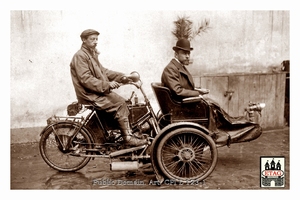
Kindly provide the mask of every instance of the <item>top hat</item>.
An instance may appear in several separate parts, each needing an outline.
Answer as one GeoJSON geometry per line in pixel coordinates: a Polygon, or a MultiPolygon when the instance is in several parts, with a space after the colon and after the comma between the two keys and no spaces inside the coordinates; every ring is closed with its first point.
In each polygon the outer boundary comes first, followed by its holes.
{"type": "Polygon", "coordinates": [[[81,33],[80,37],[83,38],[87,38],[89,36],[94,34],[98,35],[101,34],[97,31],[92,29],[88,29],[86,30],[85,30],[81,33]]]}
{"type": "Polygon", "coordinates": [[[174,52],[175,51],[179,49],[181,50],[188,51],[192,51],[193,49],[190,45],[190,41],[187,39],[181,38],[183,39],[179,39],[176,44],[177,45],[173,47],[174,52]]]}

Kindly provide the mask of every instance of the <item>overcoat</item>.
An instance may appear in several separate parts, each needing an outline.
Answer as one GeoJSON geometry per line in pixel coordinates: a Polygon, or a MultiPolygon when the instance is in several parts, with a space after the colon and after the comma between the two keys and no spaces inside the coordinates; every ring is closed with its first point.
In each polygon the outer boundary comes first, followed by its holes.
{"type": "Polygon", "coordinates": [[[112,109],[112,111],[117,111],[121,105],[125,103],[125,99],[114,92],[110,90],[109,83],[111,81],[115,81],[119,82],[124,75],[123,73],[118,72],[106,69],[101,64],[98,59],[99,52],[91,50],[83,44],[80,50],[77,51],[73,57],[70,64],[70,68],[72,80],[75,90],[78,102],[85,104],[92,104],[96,106],[100,109],[112,109]]]}
{"type": "Polygon", "coordinates": [[[199,96],[199,92],[196,90],[194,90],[194,84],[193,79],[191,75],[187,69],[175,59],[173,58],[170,62],[164,69],[161,77],[161,81],[164,86],[169,88],[173,94],[175,94],[179,97],[181,98],[199,96]]]}
{"type": "MultiPolygon", "coordinates": [[[[164,69],[161,77],[161,81],[164,86],[169,88],[172,92],[172,93],[177,95],[179,97],[173,96],[174,99],[181,100],[178,97],[184,98],[187,97],[199,96],[199,92],[196,90],[194,90],[194,84],[193,79],[191,75],[185,67],[179,63],[176,59],[172,59],[168,65],[164,69]]],[[[207,102],[210,107],[210,116],[209,121],[210,120],[208,129],[219,136],[221,134],[225,135],[225,139],[227,139],[227,134],[219,133],[220,131],[218,128],[236,124],[246,124],[251,123],[244,116],[234,117],[229,116],[220,106],[218,103],[211,99],[203,96],[203,100],[207,102]]],[[[249,133],[251,136],[252,132],[248,132],[244,134],[245,134],[249,133]]]]}

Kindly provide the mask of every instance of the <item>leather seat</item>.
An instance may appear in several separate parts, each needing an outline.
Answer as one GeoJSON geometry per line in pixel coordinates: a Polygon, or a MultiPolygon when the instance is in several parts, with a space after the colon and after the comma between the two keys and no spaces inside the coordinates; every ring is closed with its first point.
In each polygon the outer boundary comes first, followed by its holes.
{"type": "Polygon", "coordinates": [[[182,121],[186,121],[195,122],[204,125],[208,126],[209,116],[209,109],[208,103],[204,99],[197,97],[188,98],[180,100],[173,96],[169,88],[165,87],[160,83],[151,83],[152,88],[155,94],[160,107],[161,111],[164,116],[168,117],[171,123],[182,121]]]}

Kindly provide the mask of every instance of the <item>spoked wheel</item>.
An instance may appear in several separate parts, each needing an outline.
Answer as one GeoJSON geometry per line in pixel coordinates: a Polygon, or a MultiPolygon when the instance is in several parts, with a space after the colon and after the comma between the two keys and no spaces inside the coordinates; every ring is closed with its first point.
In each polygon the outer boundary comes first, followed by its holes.
{"type": "Polygon", "coordinates": [[[90,157],[81,157],[76,155],[75,152],[81,151],[87,148],[91,148],[91,141],[89,136],[84,130],[80,130],[72,141],[70,141],[72,137],[71,137],[79,127],[75,123],[62,122],[64,123],[59,123],[51,125],[48,129],[45,130],[41,137],[39,145],[41,155],[45,162],[51,167],[57,170],[62,171],[76,171],[84,167],[90,161],[90,157]]]}
{"type": "Polygon", "coordinates": [[[187,183],[190,181],[199,181],[203,180],[210,175],[213,171],[216,165],[217,161],[217,149],[215,144],[211,137],[207,135],[203,132],[197,129],[193,128],[181,128],[170,132],[164,136],[157,146],[156,153],[156,157],[159,168],[165,177],[183,183],[187,183]]]}

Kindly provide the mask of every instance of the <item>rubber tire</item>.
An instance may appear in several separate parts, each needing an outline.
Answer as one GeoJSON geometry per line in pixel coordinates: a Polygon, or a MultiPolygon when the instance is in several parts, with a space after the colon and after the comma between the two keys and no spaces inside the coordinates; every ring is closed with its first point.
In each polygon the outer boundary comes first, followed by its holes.
{"type": "MultiPolygon", "coordinates": [[[[205,133],[195,128],[180,128],[169,132],[159,141],[156,149],[156,153],[153,155],[156,155],[155,161],[154,163],[158,165],[158,168],[167,179],[174,180],[177,182],[184,183],[188,183],[198,181],[196,182],[201,181],[208,177],[213,171],[214,170],[217,163],[217,160],[218,154],[216,146],[212,138],[205,133]],[[169,170],[167,165],[169,165],[169,163],[164,163],[163,152],[162,154],[163,149],[166,145],[167,142],[172,140],[172,138],[177,138],[184,137],[187,136],[192,136],[195,141],[200,140],[204,141],[207,145],[209,145],[211,152],[211,161],[207,170],[202,174],[196,175],[192,177],[182,177],[175,174],[169,170]]],[[[203,155],[203,151],[202,149],[202,153],[203,155]]]]}
{"type": "MultiPolygon", "coordinates": [[[[52,146],[56,145],[56,149],[54,146],[54,149],[58,152],[57,157],[66,157],[69,163],[70,159],[76,160],[74,159],[81,160],[74,166],[63,166],[58,163],[53,159],[46,153],[46,146],[48,137],[52,134],[53,134],[53,129],[54,129],[59,133],[64,132],[64,130],[70,130],[76,128],[78,129],[78,125],[75,124],[71,122],[60,122],[50,126],[45,130],[41,136],[39,144],[39,147],[40,153],[43,159],[48,165],[54,169],[59,170],[57,171],[71,172],[79,170],[86,166],[89,162],[91,158],[92,157],[80,157],[74,156],[69,154],[69,152],[63,152],[59,146],[56,140],[57,139],[53,139],[55,144],[52,146]]],[[[82,129],[78,132],[84,137],[84,142],[88,144],[88,145],[84,146],[87,148],[91,148],[91,142],[90,135],[87,133],[82,129]]]]}

